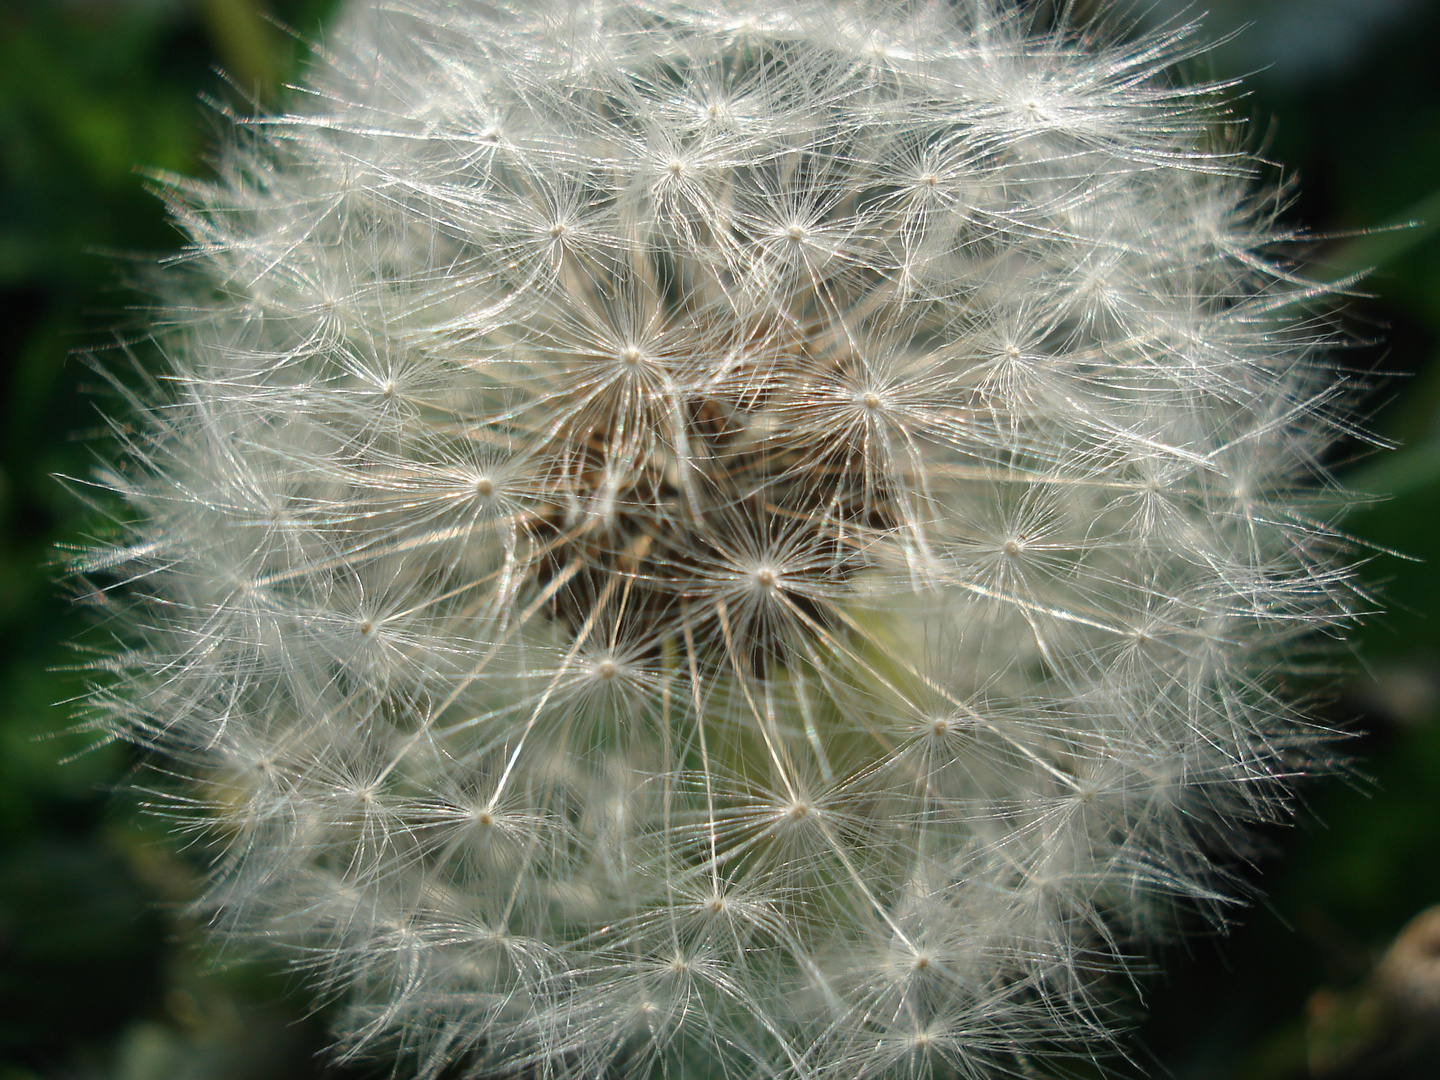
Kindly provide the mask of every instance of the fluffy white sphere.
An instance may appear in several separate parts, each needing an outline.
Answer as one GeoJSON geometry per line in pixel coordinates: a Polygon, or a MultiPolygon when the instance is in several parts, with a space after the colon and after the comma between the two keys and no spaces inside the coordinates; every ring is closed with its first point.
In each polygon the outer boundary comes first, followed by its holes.
{"type": "Polygon", "coordinates": [[[173,184],[174,211],[193,242],[157,320],[168,383],[111,482],[126,502],[124,535],[89,561],[125,576],[135,643],[95,701],[112,731],[159,748],[194,785],[176,799],[221,845],[206,905],[224,933],[284,946],[345,1002],[348,1046],[399,1039],[429,1077],[454,1064],[466,1075],[835,1078],[1026,1075],[1034,1055],[1081,1050],[1107,1039],[1107,978],[1180,907],[1213,908],[1224,896],[1212,854],[1237,851],[1245,824],[1282,812],[1285,779],[1306,767],[1321,736],[1285,699],[1299,641],[1342,618],[1345,576],[1314,496],[1337,386],[1303,307],[1315,292],[1263,252],[1278,239],[1246,167],[1221,134],[1212,95],[1169,80],[1185,31],[1115,46],[1035,25],[997,0],[920,3],[802,0],[354,0],[286,114],[243,121],[212,182],[173,184]]]}

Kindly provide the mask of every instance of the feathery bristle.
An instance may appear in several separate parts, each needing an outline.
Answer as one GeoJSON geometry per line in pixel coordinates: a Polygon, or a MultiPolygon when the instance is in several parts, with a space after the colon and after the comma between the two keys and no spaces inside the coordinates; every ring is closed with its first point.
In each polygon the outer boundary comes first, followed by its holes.
{"type": "Polygon", "coordinates": [[[206,908],[223,934],[289,948],[322,988],[344,998],[346,1047],[409,1046],[419,1075],[785,1077],[794,1080],[1030,1075],[1031,1059],[1106,1045],[1113,978],[1185,908],[1216,914],[1235,890],[1224,871],[1251,823],[1283,816],[1288,782],[1311,767],[1325,736],[1285,694],[1305,641],[1347,617],[1343,546],[1311,495],[1343,408],[1309,286],[1275,255],[1274,204],[1221,133],[1214,90],[1175,84],[1170,65],[1192,47],[1189,27],[1115,45],[1034,27],[1000,1],[353,0],[287,113],[242,121],[211,182],[173,189],[174,214],[192,239],[156,324],[173,391],[129,442],[121,535],[90,564],[126,580],[134,648],[92,704],[108,729],[161,750],[193,783],[172,809],[218,842],[206,908]]]}

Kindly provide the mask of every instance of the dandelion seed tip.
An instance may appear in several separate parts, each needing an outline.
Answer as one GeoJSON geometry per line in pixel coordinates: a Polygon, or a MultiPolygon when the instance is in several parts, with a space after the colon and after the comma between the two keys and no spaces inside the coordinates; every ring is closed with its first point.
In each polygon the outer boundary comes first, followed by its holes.
{"type": "Polygon", "coordinates": [[[642,351],[637,347],[632,345],[624,348],[621,352],[620,356],[623,362],[628,366],[633,367],[638,366],[642,358],[642,351]]]}
{"type": "Polygon", "coordinates": [[[618,672],[618,666],[613,659],[607,657],[599,661],[595,666],[594,672],[597,678],[608,681],[614,678],[618,672]]]}
{"type": "Polygon", "coordinates": [[[754,580],[759,587],[766,590],[774,588],[778,581],[778,576],[775,570],[768,566],[760,566],[753,573],[754,580]]]}
{"type": "Polygon", "coordinates": [[[792,241],[798,242],[805,239],[808,234],[808,230],[801,223],[792,223],[785,231],[788,238],[792,241]]]}
{"type": "Polygon", "coordinates": [[[494,492],[494,484],[491,478],[487,476],[481,476],[475,479],[473,486],[476,494],[482,498],[487,498],[494,492]]]}

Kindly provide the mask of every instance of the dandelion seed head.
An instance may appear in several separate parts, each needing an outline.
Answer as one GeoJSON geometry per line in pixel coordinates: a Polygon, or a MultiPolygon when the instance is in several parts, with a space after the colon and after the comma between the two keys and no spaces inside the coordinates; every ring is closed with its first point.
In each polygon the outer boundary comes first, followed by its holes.
{"type": "Polygon", "coordinates": [[[1352,603],[1325,448],[1351,428],[1314,288],[1278,254],[1277,198],[1224,134],[1217,91],[1179,85],[1170,66],[1194,52],[1190,27],[1111,44],[998,0],[939,5],[878,0],[535,0],[351,0],[287,111],[244,120],[209,182],[176,184],[169,200],[190,241],[155,317],[170,392],[123,429],[128,464],[105,479],[126,505],[116,539],[81,562],[126,584],[95,595],[129,607],[132,644],[98,666],[97,724],[166,756],[176,818],[216,845],[204,910],[222,935],[286,953],[337,1001],[345,1052],[400,1046],[420,1076],[771,1076],[798,1080],[1027,1075],[1044,1055],[1098,1054],[1115,1024],[1109,1005],[1144,945],[1226,905],[1248,826],[1284,817],[1289,784],[1323,760],[1324,731],[1287,694],[1318,640],[1341,635],[1352,603]]]}

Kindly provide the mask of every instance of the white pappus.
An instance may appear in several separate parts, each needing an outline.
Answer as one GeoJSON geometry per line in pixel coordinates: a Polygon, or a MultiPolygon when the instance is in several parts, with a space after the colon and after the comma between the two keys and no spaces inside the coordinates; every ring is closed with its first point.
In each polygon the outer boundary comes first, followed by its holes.
{"type": "Polygon", "coordinates": [[[1277,254],[1276,202],[1227,130],[1215,87],[1186,88],[1170,73],[1194,49],[1190,27],[1115,42],[992,0],[351,0],[284,112],[240,120],[211,180],[165,186],[190,246],[169,271],[153,329],[167,366],[104,480],[123,504],[114,532],[78,563],[105,585],[127,644],[90,700],[97,726],[155,749],[162,770],[187,779],[165,805],[215,844],[205,910],[220,934],[283,950],[340,1000],[345,1052],[399,1043],[419,1075],[800,1079],[1032,1075],[1046,1055],[1099,1053],[1111,1042],[1117,977],[1187,909],[1218,918],[1248,825],[1284,816],[1288,783],[1323,759],[1325,739],[1286,684],[1354,607],[1324,454],[1345,425],[1348,397],[1312,287],[1277,254]]]}

